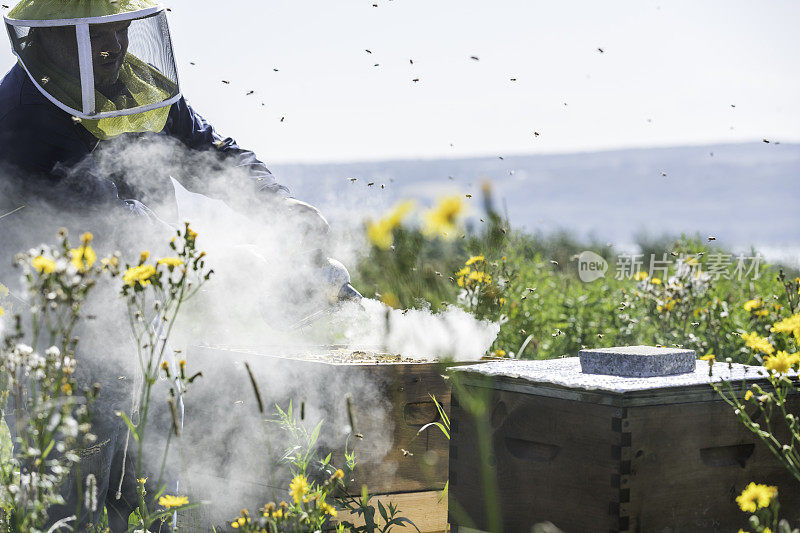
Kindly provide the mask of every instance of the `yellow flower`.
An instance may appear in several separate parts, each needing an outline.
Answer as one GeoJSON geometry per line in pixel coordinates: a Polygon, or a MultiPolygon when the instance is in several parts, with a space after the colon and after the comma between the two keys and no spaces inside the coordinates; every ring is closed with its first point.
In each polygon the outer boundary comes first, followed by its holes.
{"type": "Polygon", "coordinates": [[[134,286],[137,282],[142,286],[150,284],[149,278],[156,273],[156,268],[152,265],[139,265],[128,269],[123,276],[123,280],[127,285],[134,286]]]}
{"type": "Polygon", "coordinates": [[[165,257],[158,260],[157,263],[160,264],[165,265],[169,267],[175,267],[179,266],[183,264],[181,259],[176,257],[165,257]]]}
{"type": "Polygon", "coordinates": [[[426,225],[425,230],[427,234],[434,235],[442,233],[446,235],[449,232],[454,232],[459,219],[464,213],[466,206],[460,196],[449,196],[441,199],[438,204],[424,215],[426,225]]]}
{"type": "Polygon", "coordinates": [[[772,328],[772,332],[788,333],[792,333],[797,341],[800,342],[800,312],[790,317],[782,320],[774,324],[772,328]]]}
{"type": "Polygon", "coordinates": [[[189,504],[189,499],[185,496],[174,496],[171,494],[166,494],[158,499],[158,504],[169,509],[183,505],[189,504]]]}
{"type": "Polygon", "coordinates": [[[324,502],[320,504],[320,508],[323,512],[324,514],[328,514],[333,517],[337,517],[337,512],[335,508],[327,503],[325,502],[324,502]]]}
{"type": "Polygon", "coordinates": [[[637,271],[634,275],[634,280],[637,281],[641,281],[647,278],[648,277],[648,273],[644,271],[637,271]]]}
{"type": "Polygon", "coordinates": [[[374,245],[382,249],[388,249],[393,243],[393,230],[401,225],[402,221],[412,209],[414,205],[413,201],[407,200],[397,204],[382,218],[375,222],[367,221],[367,237],[374,245]]]}
{"type": "Polygon", "coordinates": [[[45,274],[51,274],[55,269],[55,262],[41,255],[33,259],[32,266],[39,272],[45,274]]]}
{"type": "Polygon", "coordinates": [[[747,401],[748,401],[753,397],[753,393],[751,390],[747,390],[744,396],[744,400],[747,401]]]}
{"type": "Polygon", "coordinates": [[[71,264],[80,272],[84,272],[87,267],[91,267],[95,262],[97,258],[96,253],[87,243],[77,248],[70,250],[71,264]]]}
{"type": "Polygon", "coordinates": [[[93,234],[90,232],[84,232],[80,237],[81,241],[83,245],[88,245],[93,239],[93,234]]]}
{"type": "Polygon", "coordinates": [[[137,482],[143,485],[146,483],[148,478],[146,477],[142,477],[144,478],[137,478],[137,482]]]}
{"type": "Polygon", "coordinates": [[[307,480],[303,475],[294,477],[290,484],[290,493],[292,496],[295,503],[301,503],[303,496],[309,492],[309,488],[307,480]]]}
{"type": "Polygon", "coordinates": [[[755,299],[752,299],[748,301],[743,305],[744,309],[751,312],[762,307],[763,303],[760,297],[755,299]]]}
{"type": "Polygon", "coordinates": [[[391,292],[387,292],[382,295],[381,300],[384,304],[390,307],[397,309],[400,307],[400,303],[399,299],[395,294],[391,292]]]}
{"type": "Polygon", "coordinates": [[[343,470],[339,469],[338,469],[334,472],[333,477],[337,479],[342,479],[344,478],[344,474],[343,470]]]}
{"type": "Polygon", "coordinates": [[[149,251],[142,251],[140,254],[140,264],[145,262],[149,257],[149,251]]]}
{"type": "Polygon", "coordinates": [[[657,309],[660,313],[661,311],[668,312],[672,310],[673,310],[676,304],[676,300],[670,299],[665,302],[663,306],[661,305],[657,306],[657,309]]]}
{"type": "Polygon", "coordinates": [[[5,311],[1,305],[0,307],[0,316],[3,316],[5,313],[5,311]]]}
{"type": "Polygon", "coordinates": [[[701,359],[699,360],[710,361],[712,362],[715,361],[715,355],[710,353],[699,358],[701,359]]]}
{"type": "Polygon", "coordinates": [[[659,278],[654,278],[656,277],[652,278],[651,278],[650,282],[654,285],[660,285],[662,282],[663,281],[659,278]]]}
{"type": "Polygon", "coordinates": [[[485,260],[484,256],[483,255],[479,255],[477,256],[473,256],[468,259],[465,264],[465,265],[469,266],[477,262],[481,262],[485,260]]]}
{"type": "Polygon", "coordinates": [[[764,367],[779,374],[785,374],[789,372],[793,365],[800,363],[800,354],[795,353],[790,355],[785,351],[778,351],[776,355],[771,357],[764,357],[764,367]]]}
{"type": "Polygon", "coordinates": [[[742,511],[751,513],[755,512],[757,508],[764,508],[769,506],[772,498],[776,496],[778,491],[777,487],[758,484],[751,482],[736,499],[736,501],[742,511]]]}
{"type": "Polygon", "coordinates": [[[184,496],[176,496],[167,494],[167,495],[160,497],[158,501],[158,504],[166,508],[170,508],[177,507],[185,505],[189,503],[188,497],[184,496]]]}
{"type": "Polygon", "coordinates": [[[506,355],[506,353],[504,350],[500,349],[493,351],[493,355],[498,357],[502,357],[506,355]]]}
{"type": "Polygon", "coordinates": [[[745,340],[746,346],[754,350],[770,355],[774,352],[774,348],[766,338],[759,337],[755,332],[748,334],[742,334],[741,337],[745,340]]]}

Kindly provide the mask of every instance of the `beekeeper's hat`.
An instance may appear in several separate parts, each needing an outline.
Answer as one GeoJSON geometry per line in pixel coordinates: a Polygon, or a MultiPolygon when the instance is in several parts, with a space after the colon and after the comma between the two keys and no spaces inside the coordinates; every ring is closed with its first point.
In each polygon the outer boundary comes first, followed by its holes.
{"type": "Polygon", "coordinates": [[[4,18],[15,54],[36,87],[56,106],[76,117],[99,138],[106,138],[130,131],[160,131],[164,127],[171,104],[180,98],[177,72],[165,10],[156,0],[21,0],[4,18]]]}

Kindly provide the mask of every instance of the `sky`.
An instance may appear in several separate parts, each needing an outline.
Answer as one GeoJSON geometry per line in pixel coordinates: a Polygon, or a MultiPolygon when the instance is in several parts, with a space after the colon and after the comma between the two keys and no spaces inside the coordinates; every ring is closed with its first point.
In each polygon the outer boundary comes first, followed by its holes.
{"type": "MultiPolygon", "coordinates": [[[[800,31],[800,1],[596,1],[478,0],[240,0],[225,2],[205,0],[166,0],[182,89],[189,102],[225,136],[231,136],[269,163],[299,163],[579,152],[621,148],[770,140],[800,142],[800,31]]],[[[14,63],[7,41],[0,43],[0,66],[4,71],[14,63]]]]}

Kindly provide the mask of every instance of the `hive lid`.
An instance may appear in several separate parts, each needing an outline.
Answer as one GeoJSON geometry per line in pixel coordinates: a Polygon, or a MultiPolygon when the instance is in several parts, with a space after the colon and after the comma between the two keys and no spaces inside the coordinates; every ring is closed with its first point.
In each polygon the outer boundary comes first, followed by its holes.
{"type": "Polygon", "coordinates": [[[710,384],[724,380],[740,383],[744,380],[751,382],[757,380],[767,382],[764,367],[718,362],[713,364],[711,377],[709,374],[709,365],[705,362],[696,366],[693,372],[659,377],[631,377],[583,373],[578,356],[548,360],[505,360],[452,368],[448,372],[460,375],[465,383],[518,392],[612,405],[638,405],[716,400],[718,396],[710,384]]]}
{"type": "Polygon", "coordinates": [[[694,350],[639,345],[631,346],[580,350],[579,355],[581,368],[584,373],[634,377],[654,377],[694,372],[696,365],[696,355],[694,350]]]}

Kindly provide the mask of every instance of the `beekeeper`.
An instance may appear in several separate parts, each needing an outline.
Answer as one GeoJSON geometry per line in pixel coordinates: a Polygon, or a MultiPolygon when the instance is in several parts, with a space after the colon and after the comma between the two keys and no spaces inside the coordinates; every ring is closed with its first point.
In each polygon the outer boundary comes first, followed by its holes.
{"type": "MultiPolygon", "coordinates": [[[[127,137],[168,136],[191,150],[214,152],[221,165],[239,170],[240,182],[233,184],[239,198],[251,197],[255,206],[260,197],[281,200],[276,208],[299,214],[313,235],[327,232],[327,223],[314,207],[287,197],[287,189],[279,184],[253,152],[240,148],[232,138],[222,136],[187,103],[180,90],[165,9],[152,0],[22,0],[4,18],[17,62],[0,83],[0,166],[0,180],[17,180],[22,192],[45,198],[62,210],[111,203],[138,212],[147,211],[137,190],[121,176],[103,176],[93,157],[106,141],[127,137]]],[[[193,183],[203,191],[201,178],[193,183]]]]}
{"type": "MultiPolygon", "coordinates": [[[[222,136],[187,103],[180,90],[165,9],[152,0],[21,0],[4,18],[17,62],[0,82],[0,204],[14,196],[23,204],[47,205],[50,213],[93,212],[132,214],[160,221],[147,206],[145,192],[117,172],[107,175],[97,159],[104,145],[126,138],[141,140],[168,137],[183,149],[210,154],[218,165],[234,170],[236,197],[227,198],[224,190],[204,191],[202,175],[183,182],[190,189],[241,204],[234,207],[253,212],[278,212],[296,216],[311,239],[325,238],[329,225],[314,207],[293,199],[254,153],[238,146],[232,138],[222,136]]],[[[99,497],[108,506],[112,530],[127,528],[128,513],[135,507],[135,480],[120,478],[120,470],[129,456],[121,452],[125,435],[109,431],[99,436],[101,446],[92,452],[98,474],[99,497]]],[[[334,279],[341,286],[350,279],[334,279]]]]}

